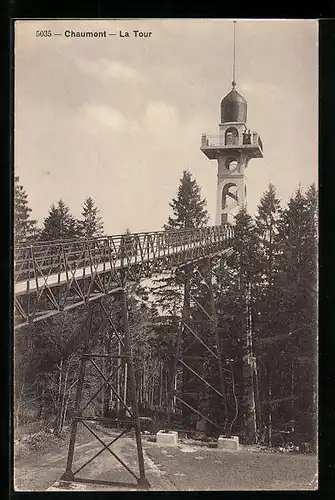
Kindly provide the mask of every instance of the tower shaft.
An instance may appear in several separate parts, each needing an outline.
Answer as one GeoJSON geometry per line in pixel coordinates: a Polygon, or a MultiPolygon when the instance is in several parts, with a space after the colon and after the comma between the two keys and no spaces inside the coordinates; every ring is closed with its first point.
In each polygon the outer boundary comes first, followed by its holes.
{"type": "MultiPolygon", "coordinates": [[[[252,132],[247,129],[245,122],[235,121],[233,122],[223,122],[219,124],[219,135],[214,136],[203,134],[201,144],[201,150],[208,158],[217,160],[218,167],[217,180],[216,214],[215,221],[216,225],[228,223],[233,225],[235,217],[240,209],[246,206],[247,191],[245,171],[251,158],[263,158],[263,149],[262,142],[257,132],[252,132]]],[[[228,106],[222,110],[236,118],[244,112],[244,108],[240,106],[233,107],[232,105],[228,106]]]]}

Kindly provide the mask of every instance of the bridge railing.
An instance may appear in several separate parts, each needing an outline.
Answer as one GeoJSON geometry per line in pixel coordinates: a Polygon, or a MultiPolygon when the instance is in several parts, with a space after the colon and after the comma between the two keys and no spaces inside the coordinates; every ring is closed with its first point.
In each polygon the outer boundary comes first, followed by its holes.
{"type": "Polygon", "coordinates": [[[83,277],[94,272],[105,272],[116,267],[125,268],[157,259],[167,259],[178,256],[179,262],[219,250],[230,244],[233,236],[233,228],[228,225],[192,229],[186,229],[136,233],[109,236],[87,239],[79,238],[71,240],[43,241],[28,245],[24,243],[16,245],[14,255],[14,274],[15,282],[27,281],[42,278],[46,281],[50,275],[73,273],[80,270],[83,277]]]}

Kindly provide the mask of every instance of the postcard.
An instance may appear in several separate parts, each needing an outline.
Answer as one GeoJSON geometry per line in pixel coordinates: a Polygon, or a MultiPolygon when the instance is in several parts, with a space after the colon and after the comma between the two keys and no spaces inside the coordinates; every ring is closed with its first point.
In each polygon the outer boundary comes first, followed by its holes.
{"type": "Polygon", "coordinates": [[[199,491],[317,490],[317,427],[318,405],[317,381],[318,137],[318,22],[314,20],[196,19],[93,19],[17,20],[14,24],[14,344],[13,471],[15,491],[199,491]]]}

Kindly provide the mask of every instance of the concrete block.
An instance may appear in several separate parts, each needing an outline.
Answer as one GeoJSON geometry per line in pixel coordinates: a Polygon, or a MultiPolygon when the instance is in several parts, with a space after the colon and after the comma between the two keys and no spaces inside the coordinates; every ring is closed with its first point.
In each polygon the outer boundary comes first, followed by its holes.
{"type": "Polygon", "coordinates": [[[156,437],[156,442],[158,445],[165,446],[177,446],[178,442],[178,432],[174,431],[167,431],[161,430],[157,432],[156,437]]]}
{"type": "Polygon", "coordinates": [[[237,451],[239,448],[239,440],[238,436],[233,436],[229,438],[223,436],[219,436],[218,441],[218,449],[224,450],[237,451]]]}

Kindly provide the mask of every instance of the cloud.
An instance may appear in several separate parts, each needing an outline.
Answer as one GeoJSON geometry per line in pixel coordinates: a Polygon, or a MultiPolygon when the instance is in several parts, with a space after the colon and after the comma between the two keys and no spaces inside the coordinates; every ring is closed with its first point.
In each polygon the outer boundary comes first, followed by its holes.
{"type": "Polygon", "coordinates": [[[127,127],[127,121],[125,117],[118,111],[110,107],[105,105],[93,104],[84,104],[81,108],[81,112],[85,115],[85,119],[90,123],[94,122],[93,125],[97,123],[101,125],[115,130],[119,130],[123,129],[127,127]]]}
{"type": "Polygon", "coordinates": [[[125,81],[139,81],[143,80],[142,75],[135,69],[119,61],[112,61],[106,58],[101,58],[93,61],[85,58],[80,58],[76,60],[77,67],[84,73],[98,76],[99,78],[103,78],[108,77],[113,79],[117,79],[125,81]]]}
{"type": "Polygon", "coordinates": [[[179,118],[178,109],[161,101],[151,101],[147,105],[143,119],[143,122],[146,128],[152,131],[156,131],[161,134],[165,129],[171,133],[177,129],[179,125],[179,118]]]}
{"type": "Polygon", "coordinates": [[[254,82],[242,83],[240,87],[240,92],[246,92],[251,95],[260,98],[264,98],[269,99],[270,96],[272,100],[275,98],[279,100],[284,98],[282,89],[279,86],[269,82],[263,82],[257,81],[259,82],[254,82]]]}

